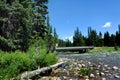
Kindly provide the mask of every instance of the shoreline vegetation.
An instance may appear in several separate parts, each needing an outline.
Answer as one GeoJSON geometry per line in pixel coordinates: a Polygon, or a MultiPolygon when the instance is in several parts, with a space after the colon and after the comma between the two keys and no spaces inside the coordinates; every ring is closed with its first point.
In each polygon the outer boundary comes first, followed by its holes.
{"type": "MultiPolygon", "coordinates": [[[[90,45],[99,46],[116,46],[114,47],[96,47],[92,50],[88,50],[88,53],[96,53],[107,52],[120,51],[120,25],[118,25],[118,29],[115,34],[111,34],[107,31],[104,35],[100,32],[99,33],[91,27],[88,27],[88,36],[83,36],[81,32],[77,26],[77,28],[74,33],[73,39],[73,43],[68,39],[65,41],[58,38],[57,32],[55,26],[54,29],[50,23],[50,21],[48,7],[49,0],[1,0],[0,3],[0,80],[9,80],[25,72],[26,71],[31,71],[48,66],[52,65],[58,62],[59,59],[54,52],[56,45],[59,47],[62,46],[67,46],[65,47],[72,46],[81,46],[85,45],[90,46],[90,45]]],[[[80,72],[87,74],[86,71],[89,72],[90,69],[83,68],[80,72]]],[[[71,64],[70,63],[69,67],[73,65],[71,64]]],[[[116,77],[120,77],[118,76],[116,75],[116,77]]],[[[98,66],[100,65],[95,65],[98,66]]]]}
{"type": "Polygon", "coordinates": [[[109,53],[120,52],[120,47],[94,47],[94,49],[86,51],[88,52],[86,53],[97,53],[95,54],[100,53],[109,53]]]}
{"type": "MultiPolygon", "coordinates": [[[[88,49],[87,50],[85,53],[93,54],[94,52],[94,54],[105,53],[115,53],[120,52],[120,47],[115,48],[117,47],[94,47],[92,50],[88,49]]],[[[62,51],[64,52],[61,51],[56,53],[65,54],[85,54],[83,53],[75,52],[71,52],[67,51],[69,52],[66,52],[62,51]]]]}
{"type": "Polygon", "coordinates": [[[22,73],[26,71],[30,71],[40,68],[44,67],[49,66],[58,62],[58,58],[55,54],[50,52],[49,54],[46,54],[46,50],[47,49],[43,48],[39,51],[36,52],[35,49],[35,47],[31,47],[29,51],[25,53],[25,52],[18,51],[12,52],[6,52],[0,51],[0,80],[9,80],[16,77],[22,73]]]}

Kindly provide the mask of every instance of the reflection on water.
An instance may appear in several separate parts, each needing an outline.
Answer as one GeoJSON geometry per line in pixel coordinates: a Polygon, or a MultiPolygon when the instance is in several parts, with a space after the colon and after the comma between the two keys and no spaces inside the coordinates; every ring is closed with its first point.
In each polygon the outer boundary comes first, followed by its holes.
{"type": "Polygon", "coordinates": [[[120,53],[106,53],[92,54],[87,53],[81,54],[76,54],[72,53],[74,54],[70,53],[57,53],[58,56],[61,57],[71,58],[85,60],[90,61],[95,63],[102,62],[109,65],[114,66],[112,65],[116,66],[120,66],[120,61],[119,63],[120,57],[120,53]]]}

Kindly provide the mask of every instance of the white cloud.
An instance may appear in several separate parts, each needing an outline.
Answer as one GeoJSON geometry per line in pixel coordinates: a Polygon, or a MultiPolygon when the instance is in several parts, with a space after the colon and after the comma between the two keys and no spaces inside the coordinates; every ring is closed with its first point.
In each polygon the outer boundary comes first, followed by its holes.
{"type": "Polygon", "coordinates": [[[112,26],[111,23],[112,22],[106,22],[102,27],[104,28],[108,28],[112,26]]]}
{"type": "Polygon", "coordinates": [[[66,39],[71,40],[69,41],[73,42],[73,36],[68,36],[70,37],[66,37],[66,39]]]}

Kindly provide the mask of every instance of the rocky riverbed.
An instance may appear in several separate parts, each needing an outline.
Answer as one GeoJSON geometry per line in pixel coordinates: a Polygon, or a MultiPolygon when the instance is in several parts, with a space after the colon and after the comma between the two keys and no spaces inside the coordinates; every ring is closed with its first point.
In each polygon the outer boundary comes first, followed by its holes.
{"type": "Polygon", "coordinates": [[[90,55],[86,54],[82,55],[82,59],[80,55],[75,57],[75,55],[70,55],[60,56],[60,61],[65,61],[63,60],[67,61],[67,63],[62,65],[62,67],[58,68],[59,69],[53,71],[50,75],[46,77],[46,76],[40,78],[40,80],[120,80],[120,68],[119,61],[120,56],[118,56],[120,54],[116,54],[117,53],[113,54],[103,54],[99,55],[99,58],[94,55],[90,55]],[[119,62],[116,62],[114,64],[114,60],[115,62],[117,58],[117,60],[119,62]],[[115,59],[115,55],[117,55],[117,57],[115,59]],[[108,59],[109,61],[105,60],[108,59]],[[93,59],[93,60],[91,59],[92,57],[93,59]],[[112,62],[109,62],[110,60],[112,62]],[[85,57],[86,55],[86,59],[85,57]],[[106,59],[104,59],[105,57],[106,59]],[[106,61],[103,61],[104,60],[106,61]]]}

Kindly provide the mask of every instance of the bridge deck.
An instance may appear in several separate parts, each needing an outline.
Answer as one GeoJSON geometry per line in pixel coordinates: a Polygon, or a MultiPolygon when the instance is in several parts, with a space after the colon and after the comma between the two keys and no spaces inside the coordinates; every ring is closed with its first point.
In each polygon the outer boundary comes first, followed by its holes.
{"type": "Polygon", "coordinates": [[[95,47],[93,46],[82,46],[80,47],[60,47],[56,48],[56,51],[80,51],[78,52],[82,51],[80,52],[84,51],[83,52],[87,50],[88,49],[93,49],[95,47]]]}

